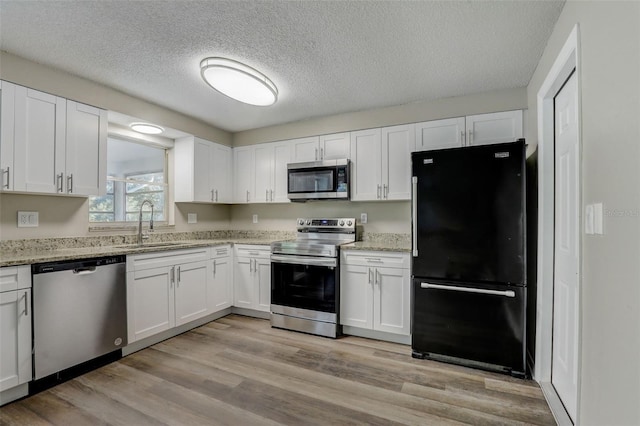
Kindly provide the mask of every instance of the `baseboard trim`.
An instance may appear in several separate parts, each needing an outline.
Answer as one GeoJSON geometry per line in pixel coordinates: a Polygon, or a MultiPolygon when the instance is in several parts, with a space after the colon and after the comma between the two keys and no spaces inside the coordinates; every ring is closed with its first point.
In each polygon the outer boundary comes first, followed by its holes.
{"type": "Polygon", "coordinates": [[[400,335],[392,333],[371,330],[350,326],[343,325],[343,335],[349,335],[377,340],[387,341],[400,344],[409,345],[411,344],[411,335],[400,335]]]}
{"type": "Polygon", "coordinates": [[[236,307],[231,307],[231,313],[251,317],[265,319],[270,320],[271,312],[267,312],[259,311],[251,309],[236,307]]]}
{"type": "Polygon", "coordinates": [[[558,426],[573,426],[574,424],[572,420],[565,409],[563,404],[553,386],[550,382],[539,382],[540,387],[558,426]]]}

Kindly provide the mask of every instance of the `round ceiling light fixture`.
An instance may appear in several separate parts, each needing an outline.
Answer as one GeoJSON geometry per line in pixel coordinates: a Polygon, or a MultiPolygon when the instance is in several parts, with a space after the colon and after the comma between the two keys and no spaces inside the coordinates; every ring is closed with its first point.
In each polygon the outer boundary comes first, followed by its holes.
{"type": "Polygon", "coordinates": [[[164,132],[164,128],[153,124],[141,122],[130,123],[129,127],[133,130],[140,133],[149,134],[160,134],[164,132]]]}
{"type": "Polygon", "coordinates": [[[201,61],[200,65],[202,77],[207,84],[217,91],[233,99],[247,104],[259,106],[269,106],[276,102],[278,95],[278,91],[275,85],[270,79],[260,72],[251,67],[236,61],[219,57],[210,57],[201,61]]]}

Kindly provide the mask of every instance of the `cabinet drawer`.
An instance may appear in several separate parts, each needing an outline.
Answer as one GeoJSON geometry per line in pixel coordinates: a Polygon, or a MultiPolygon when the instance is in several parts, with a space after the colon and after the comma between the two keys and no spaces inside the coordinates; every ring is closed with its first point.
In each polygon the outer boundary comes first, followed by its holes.
{"type": "Polygon", "coordinates": [[[264,258],[269,259],[271,251],[270,246],[262,245],[235,245],[234,249],[235,253],[235,256],[243,257],[264,258]]]}
{"type": "Polygon", "coordinates": [[[31,288],[31,271],[29,265],[25,265],[23,266],[5,267],[0,269],[0,292],[31,288]]]}
{"type": "Polygon", "coordinates": [[[215,246],[211,247],[211,259],[226,257],[230,256],[231,252],[231,246],[229,245],[223,245],[219,246],[215,246]]]}
{"type": "Polygon", "coordinates": [[[346,264],[351,265],[372,266],[398,268],[410,268],[409,253],[390,252],[382,251],[355,251],[349,250],[342,252],[342,261],[346,264]]]}
{"type": "Polygon", "coordinates": [[[187,263],[210,260],[211,256],[211,252],[209,247],[203,247],[201,248],[166,251],[157,252],[134,255],[127,256],[127,271],[137,271],[155,268],[170,266],[181,263],[187,263]]]}

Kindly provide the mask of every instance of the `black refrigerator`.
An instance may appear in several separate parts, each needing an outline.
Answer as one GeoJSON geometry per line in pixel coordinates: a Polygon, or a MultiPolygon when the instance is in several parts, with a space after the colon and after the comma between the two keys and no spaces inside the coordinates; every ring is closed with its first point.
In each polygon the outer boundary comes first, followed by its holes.
{"type": "Polygon", "coordinates": [[[525,143],[523,139],[509,143],[412,153],[412,280],[413,292],[412,315],[412,355],[416,358],[426,358],[500,371],[521,377],[526,376],[526,236],[525,143]]]}

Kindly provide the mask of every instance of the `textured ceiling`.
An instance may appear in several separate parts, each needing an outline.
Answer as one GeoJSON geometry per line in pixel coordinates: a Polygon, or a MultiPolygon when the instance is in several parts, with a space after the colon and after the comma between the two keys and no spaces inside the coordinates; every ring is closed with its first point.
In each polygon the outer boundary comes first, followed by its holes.
{"type": "Polygon", "coordinates": [[[222,129],[233,132],[322,116],[527,85],[563,6],[563,1],[190,1],[0,1],[0,48],[13,54],[67,71],[202,120],[222,129]],[[222,56],[241,61],[268,74],[280,91],[278,103],[270,107],[248,106],[229,99],[209,88],[200,77],[199,62],[208,56],[222,56]]]}

